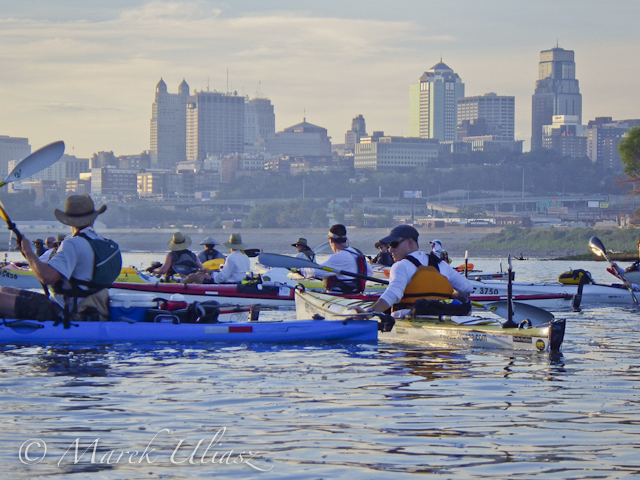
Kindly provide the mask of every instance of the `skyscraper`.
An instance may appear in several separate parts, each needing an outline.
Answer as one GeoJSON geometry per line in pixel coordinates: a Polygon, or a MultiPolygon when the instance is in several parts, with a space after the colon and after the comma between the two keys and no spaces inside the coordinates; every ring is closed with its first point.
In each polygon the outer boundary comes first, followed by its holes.
{"type": "Polygon", "coordinates": [[[187,160],[201,160],[210,155],[224,155],[244,152],[244,117],[245,97],[237,95],[237,92],[231,93],[200,91],[188,97],[187,106],[187,160]]]}
{"type": "Polygon", "coordinates": [[[359,143],[361,137],[367,136],[366,129],[366,123],[364,118],[361,114],[352,119],[352,123],[351,130],[347,131],[345,135],[345,151],[353,152],[355,148],[355,144],[359,143]]]}
{"type": "Polygon", "coordinates": [[[245,104],[244,117],[245,126],[244,129],[244,141],[246,145],[253,145],[260,140],[265,138],[270,134],[275,133],[275,119],[274,108],[271,102],[268,98],[256,98],[246,100],[245,104]]]}
{"type": "Polygon", "coordinates": [[[155,101],[152,106],[150,153],[152,166],[162,168],[169,168],[186,159],[186,106],[190,88],[184,79],[179,86],[177,95],[168,93],[166,85],[162,77],[156,86],[155,101]]]}
{"type": "Polygon", "coordinates": [[[543,125],[552,125],[554,115],[572,115],[578,117],[578,123],[582,122],[582,99],[579,89],[579,82],[575,78],[575,70],[574,51],[562,49],[556,46],[550,50],[541,51],[540,55],[539,72],[535,87],[535,92],[532,98],[532,126],[531,149],[542,148],[543,125]]]}
{"type": "MultiPolygon", "coordinates": [[[[461,134],[463,129],[463,124],[469,124],[469,127],[477,126],[482,127],[481,131],[475,132],[469,135],[461,135],[466,137],[471,136],[492,135],[495,140],[504,141],[514,141],[515,109],[515,98],[512,96],[499,96],[495,93],[488,93],[484,95],[472,97],[464,97],[458,100],[458,133],[461,134]]],[[[461,141],[462,137],[457,139],[461,141]]]]}
{"type": "Polygon", "coordinates": [[[452,142],[456,141],[457,131],[457,107],[458,99],[464,97],[464,86],[458,74],[441,61],[421,76],[418,83],[410,86],[410,122],[409,133],[411,137],[432,138],[438,139],[441,143],[447,141],[452,142]]]}

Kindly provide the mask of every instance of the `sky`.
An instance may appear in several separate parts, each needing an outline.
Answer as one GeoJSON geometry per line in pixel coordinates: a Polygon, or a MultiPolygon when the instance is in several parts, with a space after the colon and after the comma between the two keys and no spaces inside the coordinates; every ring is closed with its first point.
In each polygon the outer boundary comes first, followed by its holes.
{"type": "Polygon", "coordinates": [[[583,99],[583,124],[599,115],[617,119],[640,118],[638,83],[640,76],[640,0],[600,1],[427,0],[389,1],[186,0],[182,1],[110,0],[0,0],[0,135],[29,138],[33,150],[58,139],[66,141],[67,153],[86,158],[99,151],[112,151],[117,155],[132,155],[149,149],[151,108],[156,85],[162,77],[173,94],[184,78],[192,90],[237,91],[240,95],[269,97],[275,109],[278,132],[303,120],[327,128],[333,143],[342,143],[355,115],[364,115],[368,132],[383,131],[388,135],[409,135],[409,86],[441,59],[464,81],[466,97],[489,93],[516,96],[516,139],[525,140],[525,151],[530,147],[531,99],[537,78],[540,51],[558,46],[575,51],[576,73],[583,99]]]}

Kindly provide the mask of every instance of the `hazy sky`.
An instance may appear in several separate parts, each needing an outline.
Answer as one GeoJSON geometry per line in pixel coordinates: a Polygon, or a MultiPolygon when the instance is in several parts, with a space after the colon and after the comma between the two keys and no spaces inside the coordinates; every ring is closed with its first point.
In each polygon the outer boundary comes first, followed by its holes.
{"type": "Polygon", "coordinates": [[[599,115],[620,119],[640,117],[640,53],[640,0],[598,1],[431,0],[399,1],[251,1],[39,0],[0,0],[0,135],[28,137],[33,149],[58,139],[65,140],[68,152],[85,158],[100,150],[113,150],[116,155],[134,154],[149,149],[149,125],[156,82],[162,77],[173,94],[184,77],[192,89],[227,90],[227,69],[229,90],[254,97],[259,89],[275,106],[277,131],[306,119],[328,129],[334,143],[343,143],[352,118],[363,113],[368,131],[381,130],[390,135],[408,135],[408,90],[421,74],[441,59],[463,79],[467,97],[492,92],[516,97],[516,138],[525,140],[526,151],[530,140],[531,97],[535,84],[540,51],[556,45],[575,51],[577,77],[583,97],[583,123],[599,115]]]}

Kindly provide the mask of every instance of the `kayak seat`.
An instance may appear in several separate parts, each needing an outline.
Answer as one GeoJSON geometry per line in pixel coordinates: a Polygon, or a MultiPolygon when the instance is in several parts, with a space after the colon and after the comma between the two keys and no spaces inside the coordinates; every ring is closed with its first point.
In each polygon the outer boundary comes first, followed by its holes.
{"type": "Polygon", "coordinates": [[[249,281],[243,281],[237,283],[237,289],[238,293],[249,294],[268,295],[277,296],[279,291],[279,286],[273,286],[265,285],[259,281],[251,280],[249,281]]]}
{"type": "Polygon", "coordinates": [[[467,316],[471,311],[471,302],[467,299],[463,297],[457,299],[418,299],[412,304],[411,313],[416,316],[425,316],[434,315],[439,316],[443,315],[452,316],[467,316]]]}
{"type": "Polygon", "coordinates": [[[147,312],[146,321],[150,322],[167,321],[168,317],[175,317],[174,323],[218,323],[218,318],[220,310],[218,301],[212,301],[202,302],[191,302],[187,307],[168,310],[160,309],[149,309],[147,312]]]}

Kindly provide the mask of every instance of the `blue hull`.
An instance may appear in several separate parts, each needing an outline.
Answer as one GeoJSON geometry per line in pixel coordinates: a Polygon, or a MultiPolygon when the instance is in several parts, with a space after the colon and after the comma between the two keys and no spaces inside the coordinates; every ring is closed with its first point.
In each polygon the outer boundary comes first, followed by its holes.
{"type": "Polygon", "coordinates": [[[285,344],[292,343],[358,341],[375,341],[378,337],[378,323],[373,320],[348,320],[342,321],[312,320],[272,322],[263,321],[230,323],[198,324],[182,324],[139,322],[131,323],[118,321],[104,322],[74,322],[69,329],[64,329],[62,325],[53,326],[54,322],[18,321],[5,320],[0,326],[0,344],[18,344],[41,345],[67,343],[83,344],[164,342],[265,343],[285,344]]]}

